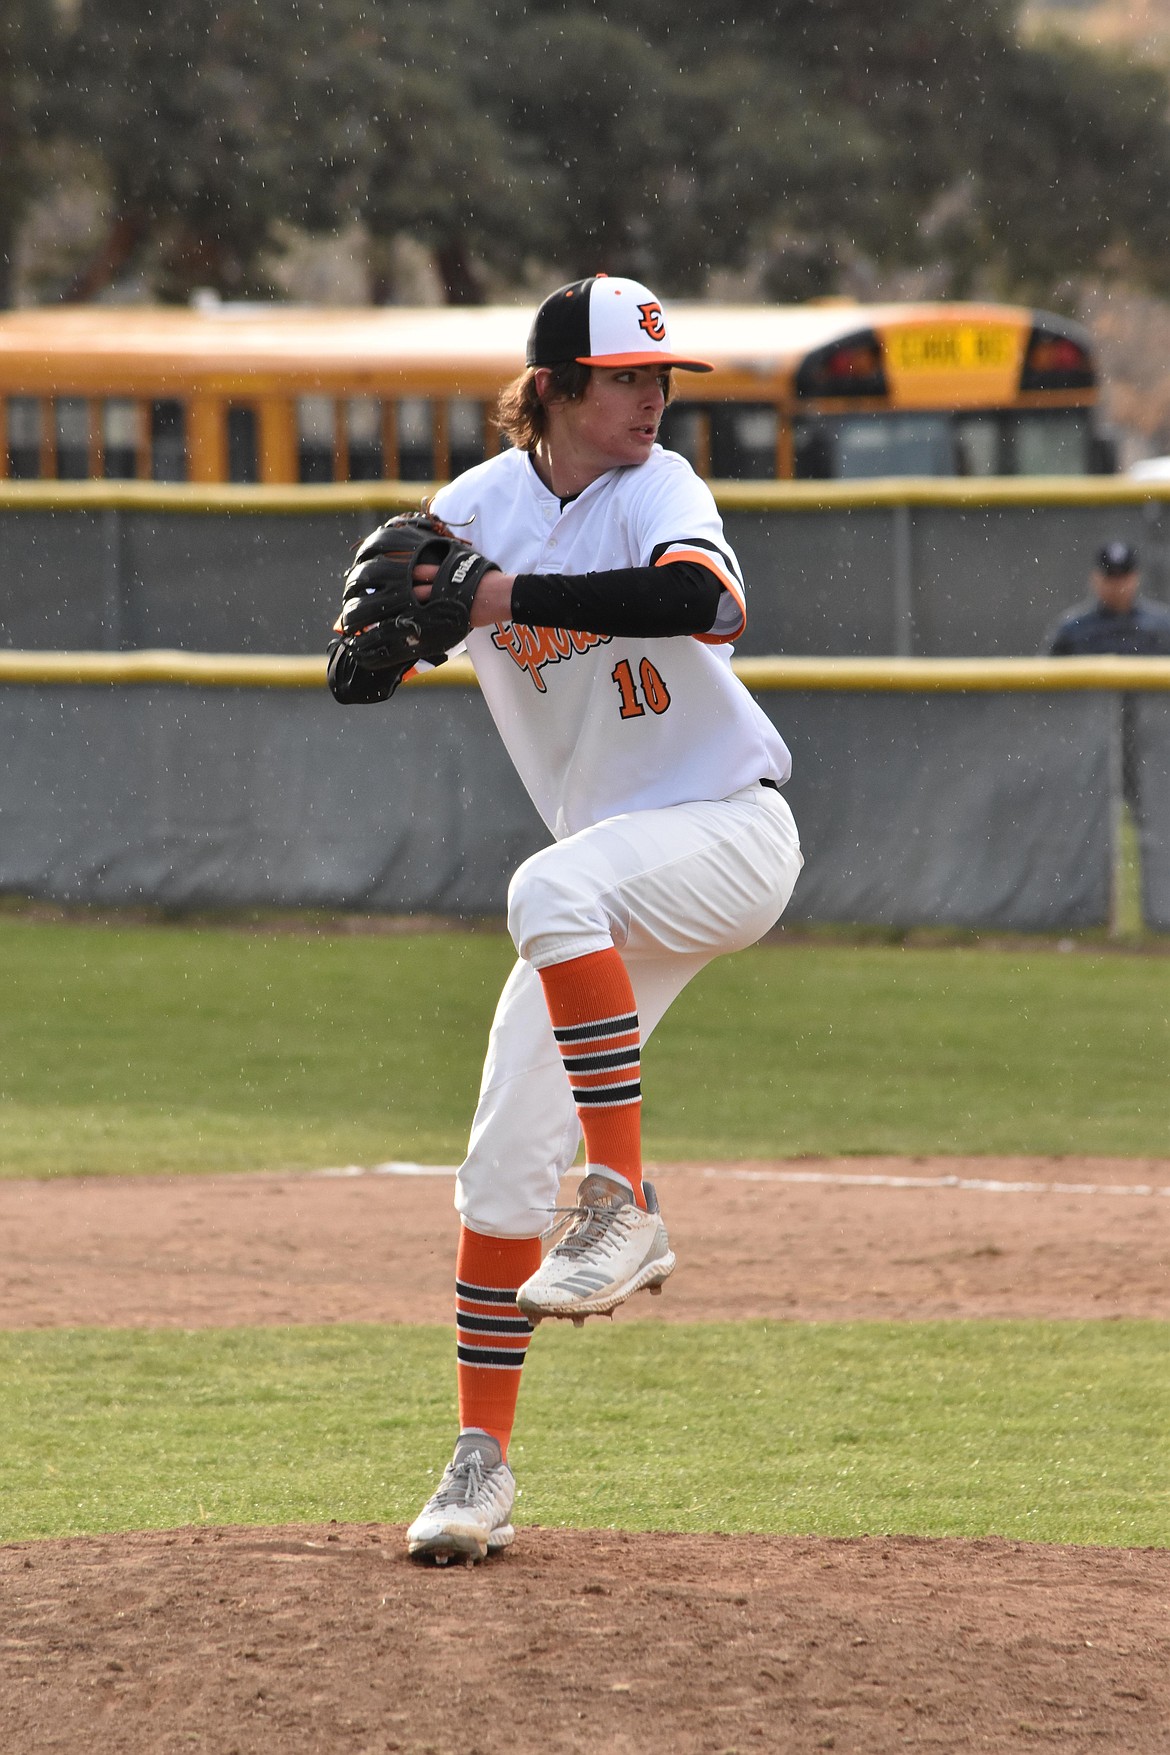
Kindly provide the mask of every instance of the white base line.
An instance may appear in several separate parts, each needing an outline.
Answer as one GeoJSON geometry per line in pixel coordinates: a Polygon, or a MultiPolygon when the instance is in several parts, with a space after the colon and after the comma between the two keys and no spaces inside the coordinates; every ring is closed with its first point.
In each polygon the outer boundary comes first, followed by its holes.
{"type": "Polygon", "coordinates": [[[455,1177],[457,1167],[446,1165],[427,1165],[408,1162],[388,1162],[370,1167],[350,1166],[319,1169],[309,1173],[314,1178],[346,1179],[370,1176],[435,1177],[455,1177]]]}
{"type": "MultiPolygon", "coordinates": [[[[901,1189],[952,1189],[999,1193],[1041,1193],[1170,1197],[1170,1186],[1098,1184],[1031,1181],[1009,1181],[953,1176],[928,1177],[793,1170],[755,1170],[707,1166],[700,1171],[705,1178],[850,1187],[867,1187],[901,1189]]],[[[368,1176],[455,1177],[457,1167],[394,1161],[369,1167],[355,1166],[322,1169],[310,1173],[313,1177],[343,1179],[368,1176]]]]}
{"type": "Polygon", "coordinates": [[[911,1189],[954,1189],[1001,1193],[1050,1193],[1091,1195],[1170,1196],[1170,1187],[1149,1185],[1122,1185],[1029,1181],[1014,1182],[953,1176],[924,1177],[872,1174],[855,1174],[808,1171],[748,1170],[708,1167],[701,1172],[707,1178],[803,1184],[911,1189]]]}

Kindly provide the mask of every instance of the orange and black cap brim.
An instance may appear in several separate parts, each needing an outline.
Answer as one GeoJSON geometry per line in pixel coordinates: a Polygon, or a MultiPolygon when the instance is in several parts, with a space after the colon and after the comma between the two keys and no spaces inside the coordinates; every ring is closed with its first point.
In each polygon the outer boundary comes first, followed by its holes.
{"type": "Polygon", "coordinates": [[[576,363],[593,367],[602,367],[614,369],[623,367],[648,366],[664,369],[676,369],[697,372],[708,372],[715,369],[711,363],[658,352],[644,352],[615,355],[576,357],[576,363]]]}

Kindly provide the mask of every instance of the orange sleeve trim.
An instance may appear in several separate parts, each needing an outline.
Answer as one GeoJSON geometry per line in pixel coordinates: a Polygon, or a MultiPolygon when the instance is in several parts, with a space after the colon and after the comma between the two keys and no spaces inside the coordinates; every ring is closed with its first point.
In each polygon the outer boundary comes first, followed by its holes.
{"type": "Polygon", "coordinates": [[[746,606],[741,586],[721,568],[717,565],[709,552],[699,549],[673,549],[660,557],[655,564],[660,567],[676,561],[686,561],[703,565],[717,577],[724,588],[731,596],[739,608],[740,618],[738,625],[731,632],[699,634],[691,636],[701,643],[712,644],[726,644],[738,639],[746,626],[746,606]]]}

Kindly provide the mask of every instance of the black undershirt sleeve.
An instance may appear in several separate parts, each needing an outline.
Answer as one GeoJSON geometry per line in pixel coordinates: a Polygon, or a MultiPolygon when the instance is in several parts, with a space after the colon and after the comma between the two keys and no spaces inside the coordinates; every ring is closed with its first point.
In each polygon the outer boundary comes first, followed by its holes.
{"type": "Polygon", "coordinates": [[[724,587],[710,569],[698,563],[679,560],[660,565],[572,575],[518,574],[511,595],[512,622],[523,626],[548,627],[606,635],[652,637],[708,633],[715,624],[724,587]]]}

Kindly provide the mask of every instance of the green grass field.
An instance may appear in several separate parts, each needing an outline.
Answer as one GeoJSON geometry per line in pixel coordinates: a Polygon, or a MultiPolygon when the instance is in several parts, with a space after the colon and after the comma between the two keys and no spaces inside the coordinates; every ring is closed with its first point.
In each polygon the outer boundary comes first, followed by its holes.
{"type": "MultiPolygon", "coordinates": [[[[980,1536],[1130,1545],[1170,1545],[1170,1410],[1161,1323],[592,1325],[584,1334],[540,1331],[528,1365],[516,1448],[523,1521],[574,1526],[980,1536]]],[[[8,1175],[306,1167],[401,1158],[448,1163],[461,1157],[488,1024],[512,952],[494,932],[383,936],[36,922],[0,914],[2,1171],[8,1175]]],[[[1092,947],[858,944],[830,940],[770,944],[712,966],[674,1007],[645,1055],[647,1154],[688,1159],[802,1153],[1099,1152],[1165,1154],[1170,995],[1165,960],[1092,947]]],[[[450,1329],[339,1327],[197,1332],[19,1331],[0,1335],[5,1418],[0,1451],[0,1540],[194,1523],[409,1519],[429,1490],[450,1443],[454,1385],[450,1329]]]]}
{"type": "MultiPolygon", "coordinates": [[[[513,1462],[522,1488],[522,1522],[636,1529],[981,1536],[1133,1546],[1170,1544],[1169,1400],[1164,1326],[1150,1322],[1087,1323],[631,1325],[539,1333],[528,1362],[513,1462]]],[[[335,1328],[170,1333],[55,1331],[0,1335],[0,1367],[5,1385],[5,1435],[0,1457],[0,1539],[176,1525],[321,1521],[410,1521],[450,1450],[453,1379],[451,1332],[437,1328],[335,1328]]]]}
{"type": "MultiPolygon", "coordinates": [[[[490,1016],[513,953],[503,934],[457,932],[378,937],[226,931],[211,928],[42,924],[0,915],[0,957],[6,978],[0,1025],[0,1174],[45,1175],[82,1172],[302,1168],[403,1159],[451,1163],[462,1157],[490,1016]]],[[[1101,1153],[1161,1155],[1170,1121],[1170,976],[1165,959],[1081,947],[1064,956],[1042,943],[1033,948],[777,942],[723,960],[704,972],[673,1008],[645,1053],[645,1142],[649,1157],[684,1158],[853,1153],[1101,1153]]]]}

